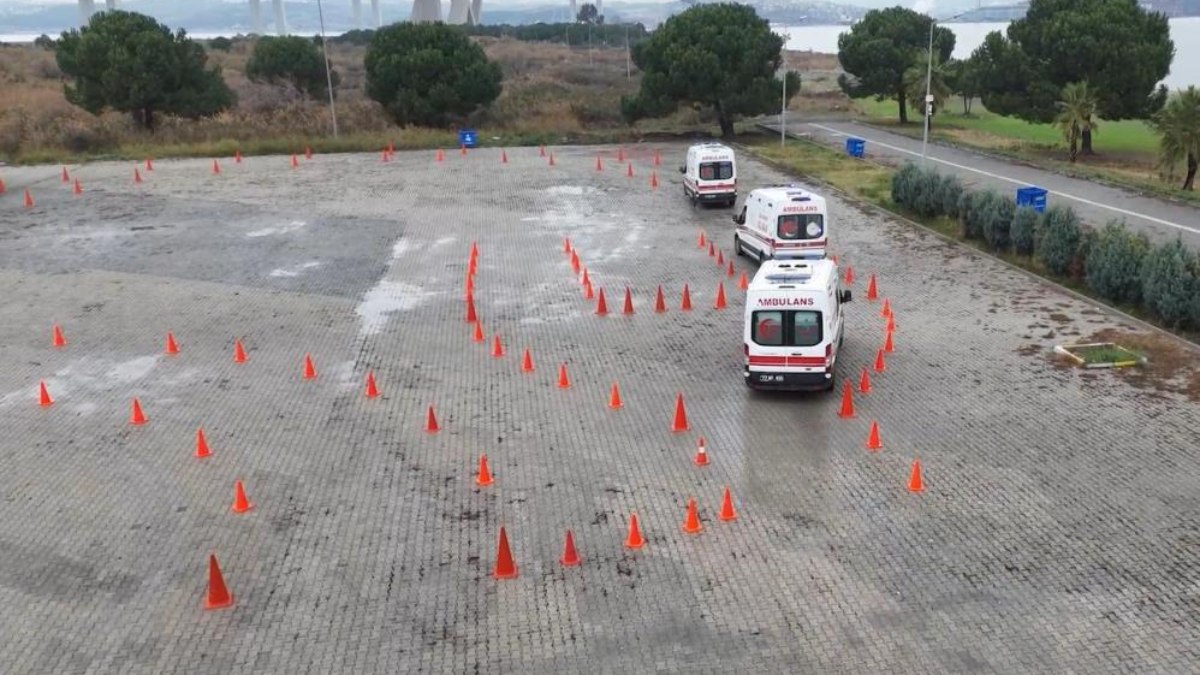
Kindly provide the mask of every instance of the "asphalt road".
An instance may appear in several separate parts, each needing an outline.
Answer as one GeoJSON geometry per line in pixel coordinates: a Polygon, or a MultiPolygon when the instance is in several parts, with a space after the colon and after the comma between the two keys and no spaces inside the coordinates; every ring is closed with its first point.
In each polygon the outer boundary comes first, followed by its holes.
{"type": "MultiPolygon", "coordinates": [[[[0,661],[4,673],[755,673],[1185,673],[1199,663],[1200,409],[1188,395],[1183,365],[1168,382],[1145,371],[1082,371],[1051,360],[1054,344],[1144,330],[1094,305],[918,228],[831,195],[831,252],[856,272],[840,363],[842,382],[856,382],[884,342],[883,298],[895,310],[895,348],[848,420],[839,417],[839,394],[756,395],[743,384],[743,299],[735,280],[755,265],[735,257],[733,277],[696,243],[700,230],[731,254],[731,209],[691,208],[674,171],[684,147],[665,145],[655,191],[651,148],[635,148],[630,179],[614,148],[554,148],[555,167],[531,148],[451,153],[439,164],[432,153],[318,155],[291,169],[287,157],[254,157],[213,174],[210,160],[162,161],[136,185],[128,162],[70,166],[85,192],[74,196],[53,166],[5,169],[9,192],[0,197],[0,661]],[[215,612],[203,610],[209,554],[217,555],[235,605],[215,612]],[[480,250],[473,297],[487,342],[475,342],[463,312],[468,250],[480,250]],[[568,236],[611,313],[598,316],[562,250],[568,236]],[[492,578],[503,525],[518,569],[516,579],[492,578]],[[569,527],[583,562],[576,568],[558,563],[569,527]],[[623,547],[631,512],[639,516],[645,548],[623,547]],[[672,434],[674,401],[685,396],[690,430],[672,434]],[[698,501],[702,533],[682,532],[688,499],[698,501]],[[234,480],[243,480],[252,510],[233,513],[234,480]],[[739,514],[732,523],[716,517],[726,485],[739,514]],[[921,458],[925,492],[907,490],[912,462],[921,458]],[[495,483],[480,488],[474,472],[485,452],[495,483]],[[204,427],[212,456],[193,456],[196,427],[204,427]],[[880,424],[883,450],[864,449],[872,420],[880,424]],[[706,438],[710,465],[693,463],[699,435],[706,438]],[[862,291],[875,273],[881,298],[871,303],[862,291]],[[150,422],[128,423],[136,396],[150,422]],[[318,376],[302,379],[304,354],[312,354],[318,376]],[[364,396],[365,374],[373,373],[381,396],[364,396]],[[45,381],[54,403],[38,406],[38,381],[45,381]],[[234,363],[234,339],[243,341],[250,359],[234,363]],[[50,346],[55,323],[64,327],[66,346],[50,346]],[[612,383],[619,385],[624,407],[608,407],[612,383]],[[173,331],[180,353],[164,355],[166,332],[173,331]],[[657,287],[666,295],[667,312],[652,310],[657,287]],[[424,429],[431,404],[442,430],[424,429]],[[568,366],[570,387],[557,386],[560,364],[568,366]],[[713,307],[720,282],[730,305],[713,307]],[[627,287],[636,313],[621,314],[627,287]],[[694,309],[679,308],[686,283],[694,309]],[[526,347],[536,369],[520,369],[526,347]],[[27,187],[37,206],[20,205],[27,187]]],[[[745,187],[790,179],[745,156],[738,169],[745,187]]]]}
{"type": "MultiPolygon", "coordinates": [[[[1072,207],[1085,223],[1099,226],[1113,219],[1124,220],[1130,228],[1146,233],[1152,241],[1161,242],[1180,238],[1195,249],[1200,250],[1200,208],[1147,196],[1141,196],[1125,189],[1045,171],[995,157],[929,142],[926,157],[939,171],[957,174],[966,185],[987,187],[1014,196],[1017,188],[1035,185],[1048,190],[1048,204],[1063,204],[1072,207]]],[[[815,121],[805,122],[789,119],[788,134],[800,134],[842,150],[848,136],[865,139],[865,157],[891,164],[920,159],[922,141],[874,127],[846,121],[815,121]]],[[[763,126],[779,133],[777,116],[766,120],[763,126]]]]}

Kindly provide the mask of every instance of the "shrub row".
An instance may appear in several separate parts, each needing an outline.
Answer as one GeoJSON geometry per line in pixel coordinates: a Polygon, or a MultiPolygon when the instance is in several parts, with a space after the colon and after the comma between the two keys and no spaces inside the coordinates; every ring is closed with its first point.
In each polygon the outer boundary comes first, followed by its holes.
{"type": "Polygon", "coordinates": [[[995,253],[1009,253],[1034,259],[1051,276],[1079,281],[1098,296],[1117,304],[1140,307],[1168,327],[1200,330],[1200,257],[1177,240],[1154,247],[1144,235],[1130,232],[1123,222],[1111,221],[1098,231],[1082,224],[1073,209],[1056,204],[1040,214],[1028,207],[1017,207],[1014,200],[991,190],[967,191],[957,179],[907,162],[892,178],[892,199],[895,204],[923,218],[949,217],[957,220],[962,238],[980,241],[995,253]]]}

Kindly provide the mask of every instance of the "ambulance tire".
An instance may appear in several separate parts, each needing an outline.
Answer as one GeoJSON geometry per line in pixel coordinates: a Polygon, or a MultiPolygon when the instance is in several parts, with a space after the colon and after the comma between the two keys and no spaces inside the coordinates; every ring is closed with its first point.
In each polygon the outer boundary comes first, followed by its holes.
{"type": "Polygon", "coordinates": [[[734,241],[734,246],[735,254],[740,257],[744,257],[745,253],[740,240],[738,236],[735,234],[733,239],[734,241]]]}

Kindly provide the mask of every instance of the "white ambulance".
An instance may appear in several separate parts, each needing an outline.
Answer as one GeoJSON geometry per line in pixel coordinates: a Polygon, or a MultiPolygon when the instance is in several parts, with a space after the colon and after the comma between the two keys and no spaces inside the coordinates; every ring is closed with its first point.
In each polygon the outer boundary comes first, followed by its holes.
{"type": "Polygon", "coordinates": [[[775,260],[764,262],[748,287],[745,304],[744,331],[744,379],[749,388],[779,390],[829,390],[835,387],[835,369],[844,334],[844,317],[843,304],[851,301],[851,291],[841,289],[837,263],[830,259],[789,261],[775,260]]]}
{"type": "Polygon", "coordinates": [[[732,218],[737,225],[734,237],[734,250],[739,255],[749,255],[760,262],[772,259],[819,259],[825,257],[828,238],[828,211],[825,199],[804,186],[794,184],[754,189],[747,196],[741,212],[732,218]]]}
{"type": "Polygon", "coordinates": [[[686,164],[678,168],[684,176],[683,183],[684,194],[691,200],[693,207],[699,202],[719,202],[731,207],[736,203],[737,193],[737,179],[735,155],[732,149],[722,144],[713,142],[689,146],[686,158],[686,164]]]}

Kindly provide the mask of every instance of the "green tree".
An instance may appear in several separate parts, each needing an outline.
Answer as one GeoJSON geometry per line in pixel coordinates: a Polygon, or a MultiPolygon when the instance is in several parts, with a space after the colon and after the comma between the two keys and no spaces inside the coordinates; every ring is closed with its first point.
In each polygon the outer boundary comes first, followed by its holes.
{"type": "MultiPolygon", "coordinates": [[[[741,115],[759,115],[780,110],[782,82],[774,75],[782,65],[783,39],[748,5],[716,3],[695,6],[669,18],[646,40],[633,48],[633,60],[643,73],[640,90],[635,96],[621,98],[622,113],[627,121],[668,115],[681,104],[712,106],[724,137],[734,135],[734,121],[741,115]]],[[[800,80],[797,74],[788,72],[786,89],[789,98],[799,90],[800,80]]]]}
{"type": "Polygon", "coordinates": [[[576,19],[577,23],[586,24],[599,25],[603,23],[603,17],[599,14],[598,9],[595,4],[589,3],[584,3],[578,12],[576,19]]]}
{"type": "Polygon", "coordinates": [[[1200,89],[1190,85],[1186,90],[1180,90],[1173,94],[1164,107],[1152,118],[1151,124],[1160,135],[1159,162],[1160,171],[1167,180],[1173,180],[1179,163],[1185,163],[1185,174],[1182,189],[1193,190],[1200,156],[1200,89]]]}
{"type": "Polygon", "coordinates": [[[972,104],[981,92],[978,64],[973,59],[961,60],[951,59],[945,66],[945,82],[950,91],[961,98],[964,116],[970,115],[972,104]]]}
{"type": "MultiPolygon", "coordinates": [[[[929,66],[928,52],[919,53],[913,65],[905,71],[903,78],[906,96],[912,110],[919,116],[923,114],[923,103],[925,99],[928,83],[928,91],[934,100],[934,111],[941,110],[946,100],[951,96],[952,92],[946,81],[946,68],[935,52],[932,67],[929,66]]],[[[932,117],[929,124],[932,128],[932,117]]]]}
{"type": "MultiPolygon", "coordinates": [[[[1165,15],[1143,9],[1136,0],[1031,0],[1026,16],[1008,26],[1006,37],[997,32],[990,33],[973,55],[980,64],[984,86],[983,103],[991,112],[1047,124],[1056,117],[1059,92],[1068,84],[1087,80],[1095,92],[1099,116],[1106,120],[1145,119],[1161,107],[1166,98],[1166,89],[1158,84],[1168,73],[1175,52],[1165,15]]],[[[1086,155],[1092,152],[1090,132],[1081,133],[1082,150],[1086,155]]]]}
{"type": "Polygon", "coordinates": [[[369,97],[382,104],[392,118],[400,125],[446,126],[493,102],[501,92],[502,74],[500,66],[487,58],[482,48],[457,28],[440,23],[422,24],[398,23],[380,29],[374,33],[365,57],[366,90],[369,97]]]}
{"type": "Polygon", "coordinates": [[[223,51],[227,52],[231,50],[233,43],[231,39],[223,36],[219,36],[208,41],[209,49],[223,51]]]}
{"type": "MultiPolygon", "coordinates": [[[[847,32],[838,35],[839,60],[846,73],[839,77],[839,84],[845,93],[854,98],[874,97],[880,101],[891,98],[897,101],[900,121],[905,124],[908,120],[906,103],[908,94],[904,79],[905,73],[916,64],[919,55],[928,53],[930,18],[909,9],[894,7],[886,9],[870,11],[847,32]]],[[[955,36],[950,29],[936,25],[933,38],[934,53],[937,61],[943,63],[949,60],[955,44],[955,36]]]]}
{"type": "Polygon", "coordinates": [[[1184,324],[1194,312],[1195,295],[1200,293],[1200,281],[1196,276],[1197,263],[1195,255],[1178,240],[1153,248],[1146,257],[1141,268],[1143,305],[1168,326],[1178,327],[1184,324]]]}
{"type": "Polygon", "coordinates": [[[162,113],[194,118],[212,115],[231,106],[235,100],[233,94],[222,78],[218,68],[206,68],[206,56],[202,46],[187,37],[183,29],[174,34],[165,26],[142,14],[115,10],[94,14],[88,25],[78,30],[64,32],[56,47],[56,59],[61,71],[73,82],[65,85],[65,94],[68,101],[94,114],[108,108],[131,113],[137,125],[146,129],[153,129],[155,114],[162,113]]]}
{"type": "Polygon", "coordinates": [[[1059,113],[1054,122],[1061,129],[1069,149],[1069,162],[1076,163],[1079,142],[1084,134],[1094,133],[1098,127],[1096,117],[1096,98],[1086,81],[1066,85],[1063,89],[1061,99],[1058,103],[1059,113]]]}
{"type": "Polygon", "coordinates": [[[56,43],[54,39],[45,34],[42,34],[33,41],[34,46],[40,49],[47,50],[47,51],[55,49],[56,43]]]}
{"type": "MultiPolygon", "coordinates": [[[[253,81],[274,84],[286,83],[314,98],[325,98],[328,94],[328,81],[325,62],[319,49],[311,40],[296,36],[272,37],[261,37],[255,44],[252,54],[246,65],[246,75],[253,81]]],[[[339,74],[331,69],[330,73],[335,93],[340,80],[339,74]]]]}

